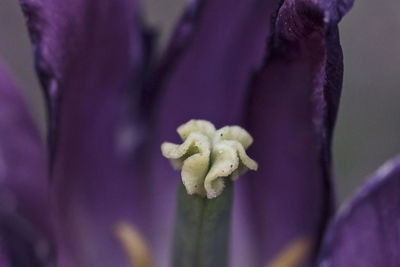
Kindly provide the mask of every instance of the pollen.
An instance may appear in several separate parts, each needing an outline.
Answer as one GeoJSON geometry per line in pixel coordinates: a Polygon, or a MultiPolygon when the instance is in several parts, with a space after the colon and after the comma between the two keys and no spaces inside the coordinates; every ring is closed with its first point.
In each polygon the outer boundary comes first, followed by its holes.
{"type": "Polygon", "coordinates": [[[308,256],[311,249],[311,243],[310,238],[306,237],[307,236],[302,236],[292,241],[280,252],[278,254],[271,262],[267,263],[264,267],[291,267],[302,266],[302,264],[308,256]]]}
{"type": "Polygon", "coordinates": [[[248,156],[245,151],[252,143],[253,139],[247,131],[238,126],[226,126],[217,130],[213,124],[204,120],[190,120],[190,121],[178,127],[177,131],[183,142],[182,144],[175,144],[166,142],[161,145],[162,155],[171,160],[173,167],[181,170],[181,174],[182,180],[188,194],[198,194],[211,199],[220,195],[224,188],[224,183],[225,179],[235,180],[248,169],[257,170],[258,164],[248,156]]]}
{"type": "Polygon", "coordinates": [[[145,240],[136,228],[132,225],[128,223],[124,222],[119,222],[115,227],[115,233],[118,240],[120,242],[129,262],[130,266],[135,267],[152,267],[154,266],[152,262],[149,250],[145,240]]]}

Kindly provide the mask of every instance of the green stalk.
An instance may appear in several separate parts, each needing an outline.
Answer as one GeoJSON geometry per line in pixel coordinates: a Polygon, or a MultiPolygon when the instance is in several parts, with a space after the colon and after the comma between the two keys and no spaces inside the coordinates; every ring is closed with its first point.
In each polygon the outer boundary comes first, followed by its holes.
{"type": "Polygon", "coordinates": [[[215,198],[211,199],[197,195],[188,195],[184,186],[181,182],[178,190],[173,245],[173,258],[172,267],[224,267],[228,266],[229,237],[230,229],[230,222],[233,194],[233,184],[228,177],[225,181],[226,186],[221,195],[215,198]]]}

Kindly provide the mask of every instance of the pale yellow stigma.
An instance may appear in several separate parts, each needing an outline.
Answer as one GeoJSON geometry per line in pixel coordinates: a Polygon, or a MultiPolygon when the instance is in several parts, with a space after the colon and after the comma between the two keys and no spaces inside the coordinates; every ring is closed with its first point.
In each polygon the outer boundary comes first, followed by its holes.
{"type": "Polygon", "coordinates": [[[288,244],[272,261],[264,265],[264,267],[297,267],[301,266],[306,259],[310,251],[311,247],[311,242],[309,238],[305,237],[301,237],[296,239],[288,244]]]}
{"type": "Polygon", "coordinates": [[[166,142],[161,145],[162,154],[167,158],[171,159],[172,165],[177,169],[181,169],[181,177],[188,194],[198,194],[210,198],[214,198],[220,195],[224,188],[224,179],[228,178],[235,180],[244,172],[248,169],[257,170],[258,164],[248,156],[245,151],[252,143],[253,139],[247,131],[238,126],[226,126],[218,130],[216,130],[213,124],[204,120],[192,120],[178,127],[177,131],[183,141],[181,145],[166,142]]]}
{"type": "Polygon", "coordinates": [[[116,225],[115,230],[116,235],[122,246],[127,256],[129,262],[132,267],[152,267],[154,266],[152,262],[150,253],[147,245],[144,239],[140,234],[135,228],[134,226],[125,222],[121,222],[116,225]]]}

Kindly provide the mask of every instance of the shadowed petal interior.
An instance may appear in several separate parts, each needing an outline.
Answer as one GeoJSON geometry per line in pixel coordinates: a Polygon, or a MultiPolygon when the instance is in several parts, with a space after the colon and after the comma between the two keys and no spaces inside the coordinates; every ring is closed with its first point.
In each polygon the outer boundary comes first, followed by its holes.
{"type": "Polygon", "coordinates": [[[333,210],[334,200],[331,183],[330,148],[332,132],[338,106],[343,74],[341,50],[338,37],[337,20],[330,20],[330,11],[337,1],[323,1],[302,0],[298,1],[287,0],[282,2],[276,16],[265,63],[261,71],[256,75],[250,92],[247,117],[248,129],[255,139],[255,143],[249,151],[259,162],[260,167],[258,173],[249,173],[249,179],[239,181],[238,189],[244,202],[241,214],[246,214],[247,222],[242,222],[253,239],[248,239],[245,248],[254,247],[247,251],[247,257],[253,257],[255,266],[271,262],[289,246],[293,240],[304,237],[310,241],[306,256],[302,258],[302,264],[312,264],[323,230],[333,210]],[[324,6],[329,2],[329,8],[324,6]]]}
{"type": "Polygon", "coordinates": [[[151,221],[145,216],[152,211],[147,205],[148,185],[143,180],[140,171],[143,166],[140,150],[144,136],[143,122],[139,115],[139,97],[141,89],[143,50],[140,24],[137,15],[136,1],[128,0],[99,1],[95,0],[21,0],[22,7],[27,19],[36,58],[36,67],[43,86],[48,97],[50,109],[50,143],[52,148],[54,197],[57,212],[56,217],[59,248],[59,266],[65,266],[67,261],[74,261],[73,266],[127,266],[128,262],[114,235],[114,228],[117,221],[123,220],[138,226],[138,230],[148,234],[152,231],[151,221]]]}

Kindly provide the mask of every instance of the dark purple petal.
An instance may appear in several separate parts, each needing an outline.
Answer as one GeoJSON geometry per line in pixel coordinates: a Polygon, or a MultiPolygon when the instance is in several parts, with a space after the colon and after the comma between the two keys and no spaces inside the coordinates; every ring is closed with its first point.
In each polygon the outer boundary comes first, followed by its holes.
{"type": "MultiPolygon", "coordinates": [[[[160,151],[161,142],[166,140],[177,141],[176,128],[191,119],[206,119],[211,121],[219,127],[229,124],[237,124],[241,121],[244,107],[247,84],[253,74],[261,65],[264,57],[270,26],[270,16],[278,6],[279,0],[268,1],[260,0],[241,0],[233,2],[227,0],[215,1],[191,1],[183,17],[178,26],[164,57],[160,71],[153,81],[158,98],[156,102],[154,144],[149,157],[152,162],[150,169],[149,176],[156,189],[154,193],[156,197],[155,203],[165,208],[164,216],[165,227],[159,227],[157,231],[159,240],[169,234],[165,229],[171,228],[175,196],[169,188],[176,190],[180,177],[179,173],[172,170],[168,161],[162,158],[160,151]]],[[[164,243],[159,241],[160,246],[169,246],[170,240],[164,243]]],[[[163,256],[167,257],[167,251],[163,256]]]]}
{"type": "Polygon", "coordinates": [[[1,236],[0,238],[0,266],[5,267],[10,267],[9,258],[8,260],[7,252],[5,251],[3,242],[1,236]]]}
{"type": "Polygon", "coordinates": [[[348,11],[352,8],[354,1],[355,0],[314,0],[313,2],[319,5],[322,9],[326,11],[326,19],[332,23],[338,23],[348,11]]]}
{"type": "Polygon", "coordinates": [[[251,76],[261,65],[265,52],[267,37],[269,33],[271,13],[277,8],[279,0],[270,1],[256,0],[239,0],[234,5],[229,1],[198,1],[191,3],[177,28],[163,62],[164,71],[158,79],[158,87],[160,99],[156,117],[159,128],[164,138],[177,138],[175,132],[176,126],[194,118],[200,118],[210,120],[218,126],[236,123],[242,118],[243,100],[248,82],[251,76]]]}
{"type": "Polygon", "coordinates": [[[56,112],[57,124],[51,121],[52,127],[56,126],[57,143],[53,173],[60,249],[60,266],[65,266],[69,260],[73,266],[127,266],[126,258],[116,237],[115,228],[116,224],[122,221],[134,224],[142,231],[151,230],[152,223],[146,220],[145,214],[150,213],[145,203],[149,197],[146,189],[147,185],[139,170],[142,165],[139,146],[143,137],[141,123],[136,112],[141,88],[140,73],[142,54],[141,46],[142,40],[137,16],[136,1],[128,0],[101,1],[95,0],[21,0],[27,18],[36,55],[36,63],[41,80],[49,96],[51,105],[56,105],[50,112],[56,112]]]}
{"type": "Polygon", "coordinates": [[[43,232],[50,235],[51,231],[49,227],[50,223],[50,211],[49,200],[46,149],[41,139],[19,91],[6,70],[0,58],[0,203],[5,206],[14,207],[17,211],[30,220],[43,232]]]}
{"type": "MultiPolygon", "coordinates": [[[[342,81],[342,57],[336,21],[329,18],[335,1],[288,0],[283,1],[274,21],[273,33],[270,39],[267,58],[261,71],[256,75],[250,92],[247,119],[248,129],[255,141],[249,152],[259,163],[259,170],[240,181],[238,186],[242,193],[241,200],[245,202],[242,207],[247,221],[238,219],[235,227],[246,227],[250,238],[242,242],[242,259],[253,259],[255,266],[274,262],[290,248],[295,246],[299,240],[303,240],[303,255],[298,255],[298,263],[311,263],[326,223],[333,210],[333,195],[330,178],[330,143],[338,106],[342,81]],[[331,8],[325,8],[328,3],[331,8]]],[[[236,211],[236,218],[241,213],[236,211]]]]}
{"type": "Polygon", "coordinates": [[[400,266],[400,234],[399,230],[400,216],[400,157],[398,156],[381,167],[339,212],[328,228],[320,254],[318,266],[323,267],[340,267],[361,266],[365,267],[386,266],[400,266]]]}
{"type": "Polygon", "coordinates": [[[0,202],[0,267],[6,266],[29,267],[50,267],[54,266],[54,252],[48,241],[37,230],[31,223],[16,213],[16,212],[13,208],[2,206],[5,204],[0,202]]]}

